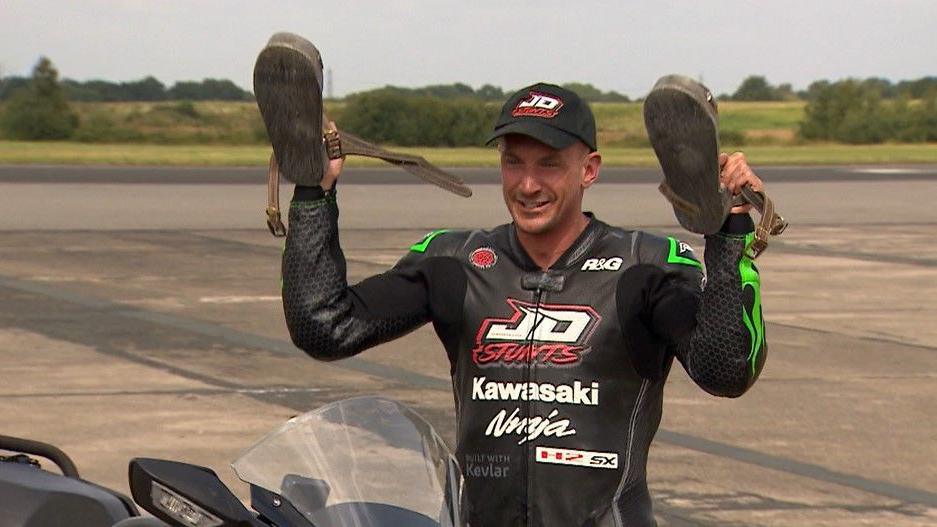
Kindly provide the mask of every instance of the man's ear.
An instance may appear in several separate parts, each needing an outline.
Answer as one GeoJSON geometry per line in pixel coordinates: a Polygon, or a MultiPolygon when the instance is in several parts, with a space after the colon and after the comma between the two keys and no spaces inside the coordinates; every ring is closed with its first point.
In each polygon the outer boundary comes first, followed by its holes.
{"type": "Polygon", "coordinates": [[[596,182],[598,178],[602,159],[600,154],[596,151],[588,154],[584,161],[584,169],[582,181],[582,187],[587,188],[596,182]]]}

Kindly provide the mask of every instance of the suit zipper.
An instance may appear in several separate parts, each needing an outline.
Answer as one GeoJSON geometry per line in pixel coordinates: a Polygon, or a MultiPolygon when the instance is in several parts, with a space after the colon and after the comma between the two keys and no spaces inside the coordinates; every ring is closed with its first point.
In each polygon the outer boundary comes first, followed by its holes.
{"type": "MultiPolygon", "coordinates": [[[[530,434],[531,421],[532,415],[530,398],[525,398],[526,412],[525,411],[526,423],[524,434],[524,467],[527,486],[526,507],[526,525],[532,525],[532,512],[534,505],[532,498],[534,494],[533,488],[534,482],[531,476],[531,443],[528,439],[530,434]]],[[[532,373],[536,368],[536,361],[534,355],[536,338],[536,331],[540,323],[540,309],[542,304],[544,291],[542,287],[538,287],[534,293],[534,300],[535,304],[533,325],[528,337],[528,354],[525,369],[524,390],[532,380],[532,373]]]]}

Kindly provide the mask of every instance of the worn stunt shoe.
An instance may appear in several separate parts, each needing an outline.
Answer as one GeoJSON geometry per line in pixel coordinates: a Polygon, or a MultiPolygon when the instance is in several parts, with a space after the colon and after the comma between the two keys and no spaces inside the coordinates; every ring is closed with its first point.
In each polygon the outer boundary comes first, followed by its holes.
{"type": "Polygon", "coordinates": [[[322,101],[323,69],[320,53],[311,42],[297,35],[289,33],[275,33],[258,56],[253,70],[253,83],[256,100],[270,139],[280,174],[292,182],[304,186],[315,186],[320,184],[328,158],[323,144],[322,101]]]}
{"type": "Polygon", "coordinates": [[[712,234],[719,231],[732,206],[732,196],[720,185],[718,157],[719,152],[717,106],[714,97],[706,87],[691,78],[678,75],[668,75],[658,80],[644,101],[644,119],[649,138],[666,178],[659,188],[674,207],[675,216],[683,227],[698,234],[712,234]]]}

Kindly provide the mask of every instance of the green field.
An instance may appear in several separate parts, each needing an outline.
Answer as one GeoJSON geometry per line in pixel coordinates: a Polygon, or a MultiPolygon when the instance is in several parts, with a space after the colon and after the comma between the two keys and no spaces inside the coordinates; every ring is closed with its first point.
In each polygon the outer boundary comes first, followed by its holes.
{"type": "MultiPolygon", "coordinates": [[[[719,102],[720,129],[723,136],[728,136],[728,144],[741,145],[766,145],[791,144],[796,142],[796,134],[799,123],[803,117],[805,103],[798,101],[793,102],[719,102]]],[[[641,103],[594,103],[592,107],[596,117],[600,145],[613,146],[646,146],[648,142],[644,127],[641,103]]]]}
{"type": "MultiPolygon", "coordinates": [[[[258,145],[266,143],[266,134],[255,103],[248,102],[207,102],[169,101],[160,102],[71,103],[81,123],[72,141],[92,143],[258,145]]],[[[803,115],[804,102],[726,102],[720,104],[721,128],[732,144],[756,145],[761,144],[786,144],[794,142],[798,123],[803,115]]],[[[593,103],[592,107],[596,116],[599,144],[604,147],[627,147],[648,146],[643,123],[641,103],[593,103]]],[[[327,112],[340,126],[344,102],[326,103],[327,112]]]]}
{"type": "MultiPolygon", "coordinates": [[[[270,146],[174,145],[88,144],[68,142],[18,142],[0,141],[0,164],[137,165],[194,166],[265,166],[270,154],[270,146]]],[[[905,163],[937,163],[937,144],[840,145],[836,144],[818,145],[752,146],[743,148],[754,165],[868,164],[905,163]]],[[[402,148],[401,151],[422,155],[440,166],[460,167],[483,167],[496,166],[498,162],[497,152],[492,148],[402,148]]],[[[654,166],[656,162],[652,149],[645,147],[610,147],[601,149],[605,166],[654,166]]],[[[377,160],[352,157],[348,166],[374,166],[383,163],[377,160]]]]}
{"type": "MultiPolygon", "coordinates": [[[[270,152],[264,128],[255,104],[248,102],[175,102],[137,103],[72,103],[82,123],[75,140],[64,142],[22,142],[0,141],[0,164],[164,165],[187,166],[260,166],[266,163],[270,152]]],[[[937,163],[937,144],[896,144],[874,145],[804,144],[795,136],[804,111],[804,102],[720,102],[720,126],[725,150],[745,150],[754,163],[769,164],[937,163]]],[[[650,166],[656,163],[645,134],[640,103],[596,103],[592,105],[596,117],[600,147],[607,166],[650,166]]],[[[417,153],[442,166],[495,166],[498,157],[492,148],[474,148],[400,148],[404,152],[417,153]]],[[[327,112],[341,124],[342,103],[327,103],[327,112]]],[[[378,161],[354,158],[349,161],[350,166],[376,165],[378,161]]]]}

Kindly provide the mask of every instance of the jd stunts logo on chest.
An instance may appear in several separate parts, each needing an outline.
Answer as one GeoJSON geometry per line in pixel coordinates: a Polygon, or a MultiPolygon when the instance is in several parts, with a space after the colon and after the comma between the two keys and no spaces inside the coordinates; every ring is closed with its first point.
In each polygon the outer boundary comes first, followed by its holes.
{"type": "Polygon", "coordinates": [[[497,366],[522,366],[534,362],[546,366],[566,366],[578,363],[589,349],[587,344],[601,318],[592,306],[572,305],[535,304],[508,298],[507,302],[515,312],[508,318],[487,318],[480,325],[472,355],[474,363],[480,367],[497,366]]]}

